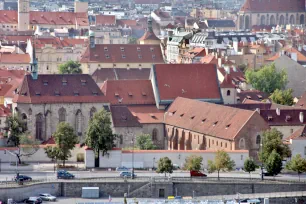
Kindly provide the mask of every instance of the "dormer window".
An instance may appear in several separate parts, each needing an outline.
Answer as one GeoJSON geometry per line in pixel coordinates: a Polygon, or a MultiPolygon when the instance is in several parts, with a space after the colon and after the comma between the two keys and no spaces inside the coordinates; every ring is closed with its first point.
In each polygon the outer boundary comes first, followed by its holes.
{"type": "Polygon", "coordinates": [[[270,114],[268,117],[269,122],[270,121],[274,120],[273,119],[273,118],[270,114]]]}
{"type": "Polygon", "coordinates": [[[120,49],[123,53],[125,51],[124,48],[125,47],[120,47],[120,49]]]}
{"type": "Polygon", "coordinates": [[[251,99],[251,96],[247,95],[247,97],[246,95],[247,99],[251,99]]]}
{"type": "Polygon", "coordinates": [[[142,96],[147,96],[146,92],[142,92],[142,96]]]}
{"type": "Polygon", "coordinates": [[[119,97],[119,93],[115,92],[115,96],[118,97],[119,97]]]}
{"type": "Polygon", "coordinates": [[[214,122],[213,126],[215,126],[219,123],[218,122],[219,121],[214,122]]]}
{"type": "Polygon", "coordinates": [[[67,80],[66,79],[62,79],[62,85],[65,85],[63,86],[67,85],[67,80]]]}
{"type": "Polygon", "coordinates": [[[81,84],[84,86],[85,86],[87,82],[85,81],[87,80],[81,80],[81,84]]]}
{"type": "Polygon", "coordinates": [[[108,48],[106,47],[104,47],[104,51],[108,51],[108,48]]]}
{"type": "Polygon", "coordinates": [[[110,58],[109,54],[105,54],[106,59],[109,59],[110,58]]]}
{"type": "Polygon", "coordinates": [[[35,94],[37,96],[41,96],[41,93],[38,91],[36,91],[35,94]]]}
{"type": "Polygon", "coordinates": [[[195,117],[196,116],[192,116],[191,119],[194,119],[195,117]]]}
{"type": "Polygon", "coordinates": [[[152,55],[152,59],[155,59],[155,55],[152,55]]]}
{"type": "Polygon", "coordinates": [[[286,122],[291,120],[291,116],[287,115],[286,118],[286,122]]]}
{"type": "Polygon", "coordinates": [[[181,114],[180,117],[183,117],[184,115],[185,114],[181,114]]]}
{"type": "Polygon", "coordinates": [[[93,91],[92,93],[94,96],[98,96],[98,92],[97,91],[93,91]]]}
{"type": "Polygon", "coordinates": [[[122,58],[125,59],[127,57],[123,54],[122,53],[122,58]]]}
{"type": "Polygon", "coordinates": [[[74,96],[79,96],[79,91],[74,91],[74,96]]]}
{"type": "Polygon", "coordinates": [[[127,116],[123,115],[122,114],[121,119],[124,123],[125,122],[127,121],[127,116]]]}
{"type": "Polygon", "coordinates": [[[264,98],[260,95],[258,95],[256,96],[260,99],[264,98]]]}
{"type": "Polygon", "coordinates": [[[56,90],[55,93],[54,91],[55,96],[60,96],[60,92],[56,90]]]}
{"type": "Polygon", "coordinates": [[[22,96],[26,96],[27,94],[27,92],[22,92],[21,94],[22,96]]]}
{"type": "Polygon", "coordinates": [[[206,120],[207,119],[202,119],[202,122],[200,123],[204,123],[206,120]]]}
{"type": "Polygon", "coordinates": [[[48,85],[48,81],[47,80],[43,80],[43,85],[47,86],[48,85]]]}
{"type": "Polygon", "coordinates": [[[228,129],[229,128],[231,124],[227,124],[229,125],[226,125],[226,129],[228,129]]]}
{"type": "Polygon", "coordinates": [[[132,92],[128,92],[128,94],[131,98],[133,96],[132,92]]]}
{"type": "Polygon", "coordinates": [[[139,59],[142,59],[142,55],[140,54],[138,54],[139,59]]]}
{"type": "Polygon", "coordinates": [[[152,53],[154,50],[154,48],[151,47],[150,50],[152,53]]]}
{"type": "Polygon", "coordinates": [[[137,47],[137,51],[140,52],[141,51],[140,47],[137,47]]]}

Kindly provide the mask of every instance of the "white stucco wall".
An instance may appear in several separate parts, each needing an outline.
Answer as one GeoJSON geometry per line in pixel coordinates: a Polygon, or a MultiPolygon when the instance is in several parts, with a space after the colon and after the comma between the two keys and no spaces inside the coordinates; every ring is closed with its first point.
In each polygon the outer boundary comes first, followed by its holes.
{"type": "Polygon", "coordinates": [[[292,140],[290,141],[291,145],[289,145],[292,152],[292,157],[298,155],[296,154],[300,154],[303,158],[306,158],[306,153],[305,155],[306,151],[305,152],[306,144],[306,140],[304,139],[298,139],[296,140],[292,140]]]}
{"type": "MultiPolygon", "coordinates": [[[[165,157],[169,157],[172,161],[173,164],[176,164],[182,167],[184,164],[187,157],[191,155],[199,155],[203,157],[203,167],[207,169],[208,160],[213,160],[217,151],[206,150],[202,151],[170,151],[166,150],[162,151],[158,150],[140,151],[135,150],[134,155],[134,168],[148,168],[157,167],[157,163],[160,158],[165,157]]],[[[132,163],[133,155],[132,151],[113,150],[109,152],[109,155],[102,157],[100,154],[100,168],[114,168],[118,167],[123,166],[130,168],[132,167],[132,163]]],[[[245,159],[249,157],[249,152],[246,150],[240,150],[238,151],[227,151],[230,156],[235,162],[237,168],[242,168],[244,164],[245,159]]],[[[88,168],[94,166],[91,158],[89,157],[93,157],[92,150],[86,150],[86,157],[85,157],[87,161],[85,163],[88,168]]]]}

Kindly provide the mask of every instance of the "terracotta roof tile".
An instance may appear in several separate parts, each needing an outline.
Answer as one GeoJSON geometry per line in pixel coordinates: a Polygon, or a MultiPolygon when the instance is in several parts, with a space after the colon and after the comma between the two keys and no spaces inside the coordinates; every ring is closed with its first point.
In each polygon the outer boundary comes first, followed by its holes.
{"type": "Polygon", "coordinates": [[[107,102],[105,97],[99,88],[90,75],[84,74],[63,74],[65,75],[57,74],[40,74],[37,80],[33,80],[30,74],[25,76],[18,95],[14,97],[14,102],[21,103],[30,103],[34,104],[39,103],[83,103],[100,102],[102,103],[107,102]]]}
{"type": "Polygon", "coordinates": [[[240,100],[241,102],[245,100],[246,99],[250,99],[258,101],[261,101],[269,98],[269,94],[256,90],[244,90],[246,91],[242,91],[238,92],[240,91],[237,92],[237,96],[240,100]]]}
{"type": "Polygon", "coordinates": [[[96,25],[98,26],[107,25],[112,26],[116,25],[116,16],[114,15],[97,15],[96,18],[96,25]]]}
{"type": "Polygon", "coordinates": [[[255,12],[304,12],[305,10],[305,1],[299,0],[271,0],[267,1],[251,0],[246,0],[242,7],[241,7],[240,11],[244,11],[246,12],[250,11],[255,12]]]}
{"type": "Polygon", "coordinates": [[[154,105],[138,105],[134,106],[128,106],[128,108],[133,115],[138,118],[139,123],[143,124],[162,123],[164,122],[164,115],[165,111],[164,110],[160,110],[154,105]]]}
{"type": "Polygon", "coordinates": [[[160,45],[149,45],[127,44],[98,44],[93,48],[88,47],[85,53],[81,58],[81,62],[86,63],[131,63],[164,63],[162,55],[160,45]]]}
{"type": "Polygon", "coordinates": [[[301,128],[296,131],[291,135],[287,138],[284,140],[292,140],[290,139],[295,140],[306,140],[306,125],[302,126],[301,128]]]}
{"type": "Polygon", "coordinates": [[[137,26],[137,22],[136,20],[124,19],[119,19],[116,21],[117,25],[118,26],[125,27],[125,26],[129,27],[130,26],[137,26]]]}
{"type": "Polygon", "coordinates": [[[238,133],[245,124],[255,114],[259,114],[255,111],[251,111],[234,108],[226,106],[209,103],[178,97],[171,105],[167,111],[165,115],[165,123],[172,126],[179,127],[197,132],[216,137],[231,140],[233,140],[238,133]]]}
{"type": "Polygon", "coordinates": [[[113,105],[114,104],[125,104],[123,105],[132,104],[155,104],[155,100],[153,92],[152,85],[150,80],[108,80],[102,85],[101,89],[104,94],[109,102],[113,105]]]}
{"type": "Polygon", "coordinates": [[[212,99],[221,100],[221,95],[217,78],[216,68],[215,65],[209,64],[157,64],[153,69],[155,75],[156,85],[158,88],[159,96],[160,100],[173,100],[178,96],[194,99],[212,99]]]}
{"type": "Polygon", "coordinates": [[[112,106],[110,107],[112,119],[114,127],[142,127],[142,125],[138,122],[137,117],[134,116],[127,107],[128,106],[112,106]]]}
{"type": "Polygon", "coordinates": [[[157,37],[156,36],[154,33],[155,32],[147,31],[146,31],[142,37],[138,39],[141,40],[154,40],[159,41],[161,40],[157,37]]]}
{"type": "Polygon", "coordinates": [[[12,54],[0,53],[0,65],[1,63],[8,64],[29,64],[31,60],[29,54],[12,54]]]}
{"type": "Polygon", "coordinates": [[[304,92],[300,99],[298,101],[295,105],[295,107],[306,108],[306,92],[304,92]]]}
{"type": "Polygon", "coordinates": [[[8,108],[3,105],[0,104],[0,117],[6,117],[11,115],[12,113],[11,114],[11,109],[8,108]]]}
{"type": "MultiPolygon", "coordinates": [[[[75,25],[77,24],[81,26],[89,26],[88,15],[87,13],[62,12],[48,12],[34,11],[30,11],[30,23],[32,24],[36,24],[61,25],[75,25]]],[[[18,22],[18,15],[17,11],[0,10],[0,23],[11,24],[17,24],[18,22]]]]}
{"type": "Polygon", "coordinates": [[[229,75],[225,75],[225,77],[223,81],[220,85],[220,88],[235,88],[237,87],[233,84],[232,79],[229,75]]]}

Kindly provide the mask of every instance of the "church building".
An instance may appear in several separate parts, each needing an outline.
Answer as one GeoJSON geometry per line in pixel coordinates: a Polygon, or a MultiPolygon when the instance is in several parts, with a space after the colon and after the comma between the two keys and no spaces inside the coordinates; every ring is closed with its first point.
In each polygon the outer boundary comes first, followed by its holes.
{"type": "Polygon", "coordinates": [[[305,0],[246,0],[242,6],[238,14],[238,29],[243,30],[247,29],[251,30],[253,26],[271,26],[293,24],[305,24],[305,0]]]}

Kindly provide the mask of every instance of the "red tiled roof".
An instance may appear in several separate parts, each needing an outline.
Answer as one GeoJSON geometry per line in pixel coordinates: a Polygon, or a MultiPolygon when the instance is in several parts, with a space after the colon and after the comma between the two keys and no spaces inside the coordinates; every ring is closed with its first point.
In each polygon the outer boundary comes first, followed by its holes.
{"type": "Polygon", "coordinates": [[[234,67],[229,67],[229,73],[227,73],[226,68],[222,67],[217,69],[219,70],[217,71],[221,71],[219,72],[224,76],[228,75],[232,80],[233,81],[236,83],[241,82],[245,82],[246,80],[244,73],[238,68],[234,67]]]}
{"type": "MultiPolygon", "coordinates": [[[[88,14],[86,13],[63,12],[48,12],[34,11],[30,11],[30,23],[33,24],[38,24],[59,25],[75,25],[77,24],[81,26],[87,26],[89,25],[88,18],[88,14]]],[[[9,24],[17,24],[18,22],[18,15],[17,11],[0,10],[0,23],[9,24]]]]}
{"type": "Polygon", "coordinates": [[[252,111],[239,109],[211,103],[202,102],[194,100],[178,97],[171,105],[167,111],[165,115],[165,123],[172,126],[179,127],[201,133],[212,136],[229,140],[233,140],[239,132],[250,119],[254,114],[259,114],[255,111],[252,111]]]}
{"type": "Polygon", "coordinates": [[[287,138],[284,140],[292,140],[290,139],[295,140],[306,140],[306,125],[302,126],[301,128],[296,131],[291,135],[287,138]]]}
{"type": "Polygon", "coordinates": [[[0,53],[0,65],[1,63],[6,64],[29,64],[31,60],[29,54],[12,54],[0,53]]]}
{"type": "Polygon", "coordinates": [[[275,109],[272,109],[268,110],[260,110],[260,114],[264,119],[270,126],[292,126],[305,125],[306,123],[306,117],[302,123],[299,118],[301,112],[305,117],[306,115],[306,110],[304,109],[280,109],[280,115],[277,115],[277,113],[275,109]]]}
{"type": "Polygon", "coordinates": [[[138,118],[139,123],[143,124],[162,123],[163,123],[164,119],[164,115],[165,111],[164,110],[160,110],[154,105],[138,105],[136,106],[128,106],[128,108],[133,115],[138,118]]]}
{"type": "Polygon", "coordinates": [[[155,32],[147,31],[146,31],[142,37],[138,39],[141,40],[154,40],[159,41],[161,40],[157,37],[156,36],[154,33],[155,32]]]}
{"type": "Polygon", "coordinates": [[[241,102],[245,100],[246,99],[250,99],[258,101],[261,101],[269,98],[269,94],[256,90],[245,90],[247,91],[243,91],[237,92],[237,96],[240,100],[241,102]]]}
{"type": "Polygon", "coordinates": [[[190,50],[184,54],[185,57],[189,57],[192,58],[200,56],[204,57],[205,55],[206,57],[206,52],[204,48],[201,48],[197,47],[195,48],[191,50],[190,50]]]}
{"type": "Polygon", "coordinates": [[[295,105],[295,107],[306,108],[306,92],[304,92],[300,99],[298,101],[295,105]]]}
{"type": "Polygon", "coordinates": [[[27,36],[15,35],[2,35],[4,36],[0,36],[0,40],[5,42],[8,43],[14,43],[12,42],[17,43],[19,40],[19,42],[26,43],[27,41],[28,40],[32,38],[32,36],[26,35],[27,36]]]}
{"type": "Polygon", "coordinates": [[[13,86],[10,84],[0,84],[0,97],[3,96],[5,96],[13,86]]]}
{"type": "Polygon", "coordinates": [[[116,104],[125,104],[123,105],[132,104],[155,104],[155,100],[153,92],[152,85],[150,80],[108,80],[102,85],[101,89],[104,94],[109,102],[113,105],[116,104]]]}
{"type": "Polygon", "coordinates": [[[164,63],[162,55],[160,45],[149,45],[127,44],[98,44],[93,48],[88,47],[84,55],[82,56],[81,61],[83,63],[141,63],[153,63],[151,64],[160,63],[164,63]]]}
{"type": "Polygon", "coordinates": [[[150,69],[146,69],[132,68],[128,69],[124,68],[103,68],[101,69],[97,69],[92,75],[92,76],[96,83],[101,83],[107,80],[142,80],[149,79],[150,71],[150,69]]]}
{"type": "Polygon", "coordinates": [[[34,104],[41,103],[86,103],[99,102],[103,103],[106,102],[106,98],[101,91],[90,75],[84,74],[44,74],[40,74],[37,80],[33,80],[30,74],[25,76],[18,95],[14,97],[14,102],[21,103],[30,103],[34,104]]]}
{"type": "Polygon", "coordinates": [[[11,115],[11,110],[3,105],[0,105],[0,117],[6,117],[11,115]]]}
{"type": "MultiPolygon", "coordinates": [[[[147,153],[151,154],[154,153],[166,153],[164,154],[173,153],[175,154],[180,153],[215,153],[219,150],[122,150],[122,153],[138,153],[143,154],[147,153]]],[[[247,153],[250,151],[246,150],[224,150],[225,152],[230,153],[247,153]]]]}
{"type": "Polygon", "coordinates": [[[142,126],[138,121],[138,119],[134,116],[133,115],[127,107],[128,106],[112,106],[110,107],[112,119],[114,127],[142,127],[142,126]]]}
{"type": "Polygon", "coordinates": [[[232,79],[229,75],[225,75],[225,77],[223,81],[220,85],[220,88],[235,88],[237,87],[233,84],[232,79]]]}
{"type": "Polygon", "coordinates": [[[117,25],[118,26],[123,26],[121,27],[129,26],[127,27],[132,26],[137,26],[137,22],[136,20],[124,19],[119,19],[116,21],[117,25]]]}
{"type": "Polygon", "coordinates": [[[169,12],[167,12],[159,10],[155,10],[154,13],[159,17],[162,19],[167,19],[171,18],[171,16],[169,12]]]}
{"type": "Polygon", "coordinates": [[[301,0],[272,0],[266,1],[260,0],[246,0],[242,7],[241,7],[240,11],[242,11],[249,12],[247,11],[256,12],[304,12],[305,10],[305,1],[301,0]]]}
{"type": "Polygon", "coordinates": [[[96,18],[96,25],[116,25],[116,16],[114,15],[97,15],[96,18]]]}
{"type": "Polygon", "coordinates": [[[216,99],[220,100],[221,96],[217,77],[217,73],[215,65],[209,64],[157,64],[153,69],[158,90],[160,100],[173,100],[177,97],[184,97],[194,99],[216,99]]]}
{"type": "Polygon", "coordinates": [[[55,145],[56,144],[54,139],[55,138],[51,137],[49,139],[41,143],[43,144],[40,145],[55,145]]]}
{"type": "Polygon", "coordinates": [[[72,47],[76,45],[85,45],[86,43],[87,42],[83,39],[75,39],[65,38],[61,39],[56,37],[52,38],[41,38],[35,39],[34,44],[34,45],[36,49],[40,49],[46,45],[52,45],[52,47],[59,49],[61,49],[65,47],[72,47]]]}

